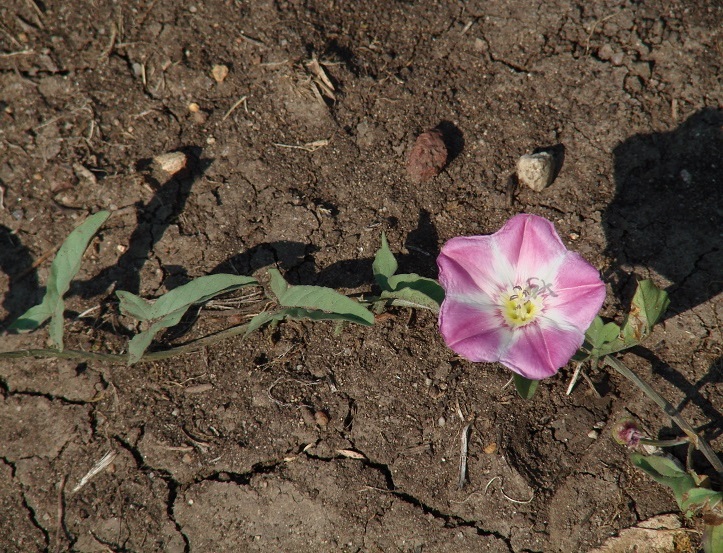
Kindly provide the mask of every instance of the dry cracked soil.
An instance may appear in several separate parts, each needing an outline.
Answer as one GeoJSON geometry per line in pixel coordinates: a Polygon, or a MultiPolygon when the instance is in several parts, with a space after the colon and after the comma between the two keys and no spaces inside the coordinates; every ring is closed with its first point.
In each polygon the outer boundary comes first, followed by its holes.
{"type": "MultiPolygon", "coordinates": [[[[716,1],[326,0],[4,0],[0,8],[0,329],[40,299],[56,246],[89,214],[105,208],[114,213],[92,242],[66,300],[66,349],[121,353],[135,327],[118,312],[116,289],[152,297],[214,271],[253,275],[266,285],[268,268],[277,266],[291,283],[327,286],[352,294],[373,290],[371,262],[384,230],[403,270],[435,278],[438,248],[452,236],[492,233],[517,212],[537,213],[553,221],[564,241],[600,269],[609,291],[602,315],[620,322],[638,279],[650,278],[671,293],[672,306],[645,346],[625,355],[625,362],[655,386],[720,451],[723,446],[720,319],[722,111],[722,4],[716,1]],[[438,127],[450,152],[446,168],[435,178],[415,184],[406,173],[406,156],[419,133],[438,127]],[[516,184],[512,175],[519,156],[550,147],[565,159],[553,184],[539,193],[516,184]],[[158,169],[156,155],[182,152],[187,167],[173,175],[158,169]]],[[[618,375],[596,369],[567,396],[572,366],[543,383],[532,402],[517,398],[502,365],[466,363],[443,345],[432,313],[391,309],[370,328],[295,321],[219,342],[182,356],[130,366],[97,360],[35,359],[0,360],[0,551],[106,552],[341,551],[350,552],[584,552],[652,517],[678,511],[670,492],[631,467],[625,450],[610,438],[610,429],[621,417],[632,416],[650,436],[671,437],[678,432],[645,396],[618,375]],[[468,483],[457,487],[461,436],[469,422],[468,483]],[[108,453],[110,462],[89,478],[88,473],[108,453]]],[[[204,306],[153,345],[160,349],[242,323],[269,303],[261,288],[204,306]]],[[[0,350],[46,347],[47,329],[27,335],[0,335],[0,350]]],[[[667,551],[697,551],[701,526],[682,519],[683,528],[667,551]]]]}

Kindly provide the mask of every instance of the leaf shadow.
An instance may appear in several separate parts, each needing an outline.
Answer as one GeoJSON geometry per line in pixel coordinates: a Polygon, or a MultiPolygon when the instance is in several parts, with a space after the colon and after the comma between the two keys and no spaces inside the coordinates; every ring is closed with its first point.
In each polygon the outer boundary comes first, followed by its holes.
{"type": "MultiPolygon", "coordinates": [[[[689,381],[683,373],[675,369],[663,361],[652,351],[642,346],[636,346],[632,351],[647,361],[651,364],[653,374],[665,380],[684,393],[684,397],[679,404],[674,407],[681,413],[689,403],[696,406],[709,422],[697,428],[707,442],[711,442],[723,434],[723,414],[718,407],[702,394],[701,390],[706,386],[717,387],[723,383],[723,357],[718,357],[703,377],[696,382],[689,381]]],[[[681,431],[676,425],[672,425],[661,430],[662,437],[676,437],[681,435],[681,431]]],[[[685,456],[685,447],[679,451],[685,456]]],[[[703,460],[700,464],[704,465],[708,463],[703,460]]]]}
{"type": "MultiPolygon", "coordinates": [[[[208,169],[213,162],[213,158],[201,158],[201,149],[197,147],[186,147],[179,150],[187,155],[187,167],[163,183],[159,182],[152,173],[146,173],[146,178],[155,192],[152,198],[145,204],[138,202],[135,207],[137,216],[137,224],[131,234],[127,248],[114,265],[106,268],[92,278],[85,280],[74,280],[68,295],[76,295],[86,299],[100,294],[111,287],[128,291],[137,294],[140,289],[141,270],[153,249],[168,228],[183,211],[193,185],[208,169]]],[[[145,159],[138,162],[138,169],[145,172],[150,166],[151,160],[145,159]]]]}
{"type": "Polygon", "coordinates": [[[29,249],[23,245],[18,236],[4,225],[0,225],[0,270],[8,276],[9,283],[7,291],[4,295],[2,305],[7,313],[4,319],[0,320],[0,328],[7,326],[40,300],[39,280],[37,270],[33,267],[34,259],[29,249]]]}
{"type": "MultiPolygon", "coordinates": [[[[274,241],[259,244],[226,260],[214,268],[211,272],[228,272],[249,275],[261,268],[275,266],[285,271],[287,280],[293,284],[307,284],[337,288],[353,288],[374,284],[372,268],[373,256],[356,259],[338,261],[320,270],[316,265],[314,254],[320,249],[316,246],[293,241],[274,241]]],[[[401,254],[393,251],[399,264],[399,273],[414,272],[433,279],[437,277],[436,259],[439,253],[438,236],[429,212],[420,209],[417,227],[406,237],[405,246],[409,252],[401,254]]]]}
{"type": "Polygon", "coordinates": [[[635,287],[633,275],[636,266],[647,266],[674,283],[667,289],[672,300],[666,319],[688,310],[714,297],[723,290],[719,269],[723,264],[723,252],[720,247],[721,199],[720,162],[723,157],[723,112],[713,108],[705,108],[695,113],[672,131],[633,135],[614,149],[615,197],[603,214],[602,221],[608,244],[606,253],[615,259],[613,275],[623,288],[635,287]]]}

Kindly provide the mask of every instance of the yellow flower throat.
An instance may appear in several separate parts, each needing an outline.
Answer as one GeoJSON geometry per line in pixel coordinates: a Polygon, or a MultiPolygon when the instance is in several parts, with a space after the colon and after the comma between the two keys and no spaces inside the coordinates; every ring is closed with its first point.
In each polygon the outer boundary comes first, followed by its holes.
{"type": "Polygon", "coordinates": [[[505,320],[511,328],[517,328],[522,327],[532,322],[543,308],[543,300],[542,295],[538,294],[539,287],[535,286],[524,288],[518,285],[504,291],[500,298],[501,310],[505,320]]]}

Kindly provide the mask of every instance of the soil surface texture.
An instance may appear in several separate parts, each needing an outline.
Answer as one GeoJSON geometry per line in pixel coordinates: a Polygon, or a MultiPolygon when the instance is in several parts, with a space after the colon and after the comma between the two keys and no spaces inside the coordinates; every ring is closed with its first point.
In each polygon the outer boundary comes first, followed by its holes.
{"type": "MultiPolygon", "coordinates": [[[[646,343],[622,359],[661,393],[721,452],[723,445],[721,334],[721,172],[723,168],[723,4],[714,1],[432,0],[3,0],[0,10],[0,330],[41,299],[54,251],[83,219],[104,208],[114,213],[94,238],[66,298],[65,348],[122,354],[137,327],[118,311],[117,289],[154,298],[201,275],[223,272],[254,276],[263,284],[193,310],[151,346],[157,351],[244,323],[269,305],[268,268],[278,268],[291,284],[329,286],[348,294],[373,293],[372,260],[384,230],[402,271],[437,278],[436,257],[443,243],[454,236],[492,233],[517,212],[535,213],[553,221],[565,244],[599,268],[608,289],[602,315],[620,323],[639,279],[649,278],[671,293],[671,309],[646,343]],[[555,153],[557,178],[540,192],[515,181],[519,156],[543,150],[555,153]],[[439,151],[428,153],[428,166],[407,168],[408,156],[420,134],[434,130],[426,139],[447,149],[447,161],[439,172],[439,151]],[[162,169],[170,152],[185,165],[177,172],[162,169]]],[[[610,438],[613,424],[632,416],[650,437],[677,437],[678,429],[647,397],[616,373],[596,368],[567,395],[573,364],[542,383],[533,401],[519,399],[503,365],[467,363],[445,347],[430,311],[392,308],[371,327],[290,321],[162,361],[135,364],[38,358],[0,360],[0,551],[103,552],[587,552],[654,516],[679,513],[672,494],[629,464],[627,451],[610,438]],[[462,436],[468,436],[467,481],[458,487],[462,436]],[[107,455],[101,471],[88,474],[107,455]]],[[[0,334],[0,351],[47,347],[47,327],[31,334],[0,334]]],[[[677,518],[682,527],[669,551],[697,551],[700,523],[677,518]]],[[[703,472],[710,469],[697,453],[692,460],[703,472]]],[[[671,450],[684,461],[686,448],[671,450]]]]}

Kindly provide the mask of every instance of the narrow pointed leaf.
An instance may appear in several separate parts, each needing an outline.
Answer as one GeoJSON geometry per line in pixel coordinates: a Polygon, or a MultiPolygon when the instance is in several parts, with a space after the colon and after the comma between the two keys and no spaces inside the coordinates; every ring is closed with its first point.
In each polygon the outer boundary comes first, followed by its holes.
{"type": "Polygon", "coordinates": [[[183,308],[187,308],[196,303],[202,303],[218,295],[238,289],[245,286],[257,284],[256,280],[252,277],[227,274],[214,274],[196,278],[191,281],[164,294],[153,303],[152,312],[152,318],[160,318],[183,308]]]}
{"type": "Polygon", "coordinates": [[[151,319],[153,314],[152,312],[153,304],[142,298],[128,291],[118,290],[115,295],[120,299],[119,308],[122,314],[133,318],[139,321],[147,321],[151,319]]]}
{"type": "Polygon", "coordinates": [[[129,366],[139,361],[151,343],[156,334],[163,329],[172,327],[179,323],[190,305],[167,315],[158,321],[152,324],[150,328],[134,336],[129,343],[129,366]]]}
{"type": "Polygon", "coordinates": [[[356,301],[341,294],[332,289],[324,287],[303,285],[295,286],[288,285],[276,268],[269,270],[271,277],[271,284],[272,290],[277,297],[279,304],[283,307],[295,307],[324,312],[334,315],[335,320],[341,318],[359,324],[370,326],[374,324],[374,316],[370,311],[356,301]]]}
{"type": "Polygon", "coordinates": [[[289,285],[285,280],[281,274],[277,269],[269,269],[270,281],[270,287],[272,291],[279,301],[281,302],[281,298],[285,295],[289,287],[289,285]]]}
{"type": "Polygon", "coordinates": [[[218,295],[229,292],[248,285],[258,284],[256,280],[250,277],[226,274],[216,274],[197,278],[188,283],[170,291],[151,303],[127,291],[118,291],[117,295],[120,300],[120,307],[122,312],[141,321],[155,321],[150,328],[133,337],[129,344],[129,365],[138,362],[151,343],[154,337],[159,331],[177,325],[192,305],[204,302],[218,295]]]}
{"type": "Polygon", "coordinates": [[[441,304],[444,298],[444,291],[436,280],[431,279],[414,274],[401,274],[392,276],[388,281],[390,291],[383,292],[381,297],[385,297],[394,298],[408,303],[410,307],[426,308],[438,312],[441,304]]]}
{"type": "Polygon", "coordinates": [[[30,309],[10,326],[10,330],[25,332],[36,329],[49,318],[51,318],[50,338],[62,351],[63,320],[64,304],[63,297],[67,292],[73,279],[79,271],[83,255],[88,246],[89,242],[111,214],[107,211],[101,211],[89,217],[80,225],[71,232],[60,247],[51,265],[44,297],[40,304],[30,309]]]}
{"type": "Polygon", "coordinates": [[[287,318],[297,320],[328,321],[351,322],[360,325],[358,317],[334,313],[328,313],[323,311],[296,307],[289,307],[272,312],[264,312],[259,314],[252,318],[248,325],[244,336],[248,336],[252,332],[270,323],[283,320],[287,318]]]}
{"type": "Polygon", "coordinates": [[[539,381],[535,380],[531,380],[523,377],[515,373],[513,376],[515,387],[517,391],[521,398],[527,400],[531,399],[534,395],[539,385],[539,381]]]}
{"type": "Polygon", "coordinates": [[[9,326],[8,329],[14,331],[22,333],[34,330],[44,323],[53,313],[48,301],[44,299],[40,304],[34,306],[29,309],[9,326]]]}
{"type": "Polygon", "coordinates": [[[262,312],[254,316],[248,323],[244,336],[245,337],[269,323],[282,320],[287,316],[282,311],[276,312],[272,312],[268,311],[262,312]]]}
{"type": "Polygon", "coordinates": [[[388,281],[395,273],[398,267],[398,263],[389,248],[387,239],[385,233],[382,231],[381,240],[381,248],[376,252],[372,267],[374,278],[382,290],[391,290],[388,281]]]}
{"type": "Polygon", "coordinates": [[[704,528],[702,540],[702,545],[704,553],[723,553],[723,515],[719,514],[715,515],[709,515],[710,522],[706,521],[704,528]]]}

